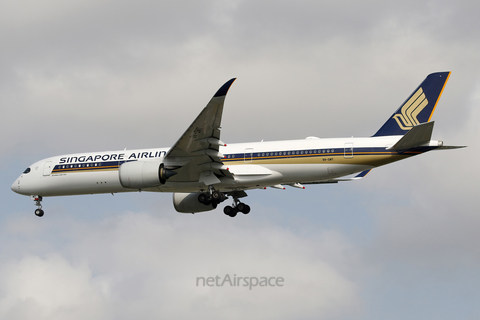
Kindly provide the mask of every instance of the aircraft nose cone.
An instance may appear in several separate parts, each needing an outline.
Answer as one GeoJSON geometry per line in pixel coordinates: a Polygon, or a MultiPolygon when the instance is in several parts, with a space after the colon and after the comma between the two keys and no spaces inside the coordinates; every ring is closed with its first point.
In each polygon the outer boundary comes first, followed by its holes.
{"type": "Polygon", "coordinates": [[[20,183],[19,179],[16,179],[11,186],[11,190],[17,193],[19,193],[20,189],[20,183]]]}

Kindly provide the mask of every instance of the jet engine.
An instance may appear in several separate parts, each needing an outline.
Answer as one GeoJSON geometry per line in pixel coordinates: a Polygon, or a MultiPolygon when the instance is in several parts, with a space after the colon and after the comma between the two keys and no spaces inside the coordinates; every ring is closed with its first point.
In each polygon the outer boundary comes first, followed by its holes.
{"type": "Polygon", "coordinates": [[[150,188],[165,184],[167,179],[176,174],[174,171],[166,169],[161,161],[155,160],[148,161],[135,161],[123,163],[119,168],[119,177],[121,185],[125,188],[138,189],[150,188]]]}
{"type": "Polygon", "coordinates": [[[199,202],[198,198],[201,193],[173,193],[173,203],[175,208],[177,212],[184,213],[193,213],[213,210],[215,208],[213,204],[206,205],[199,202]]]}

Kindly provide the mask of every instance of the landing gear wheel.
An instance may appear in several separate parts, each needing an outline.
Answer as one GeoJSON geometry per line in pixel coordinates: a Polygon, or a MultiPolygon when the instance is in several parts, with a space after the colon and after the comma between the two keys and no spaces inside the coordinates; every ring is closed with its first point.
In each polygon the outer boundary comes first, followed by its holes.
{"type": "Polygon", "coordinates": [[[240,202],[236,207],[238,210],[238,211],[243,212],[246,205],[245,204],[240,202]]]}
{"type": "Polygon", "coordinates": [[[198,201],[203,204],[205,204],[205,203],[207,199],[207,194],[204,193],[200,193],[198,197],[198,201]]]}
{"type": "Polygon", "coordinates": [[[212,204],[214,207],[225,200],[227,198],[225,194],[212,188],[212,192],[204,192],[199,194],[197,198],[199,202],[203,204],[208,205],[212,204]]]}
{"type": "Polygon", "coordinates": [[[241,210],[240,211],[244,214],[248,214],[250,211],[250,206],[246,205],[243,206],[245,207],[241,210]]]}
{"type": "Polygon", "coordinates": [[[203,204],[208,205],[212,204],[213,200],[212,202],[212,198],[209,194],[208,196],[207,194],[206,199],[203,203],[203,204]]]}
{"type": "Polygon", "coordinates": [[[230,215],[233,210],[234,209],[230,206],[226,206],[223,211],[224,211],[225,214],[229,216],[230,216],[230,215]]]}
{"type": "Polygon", "coordinates": [[[230,206],[226,206],[224,209],[224,213],[229,216],[231,217],[235,217],[236,216],[238,211],[237,208],[234,208],[230,206]]]}
{"type": "Polygon", "coordinates": [[[39,217],[42,217],[44,215],[44,211],[41,209],[36,209],[35,211],[35,215],[39,217]]]}
{"type": "Polygon", "coordinates": [[[213,201],[219,203],[221,199],[221,193],[219,191],[215,190],[213,191],[211,196],[212,196],[213,201]]]}
{"type": "Polygon", "coordinates": [[[238,205],[236,207],[238,211],[243,213],[244,214],[248,214],[250,211],[250,206],[247,205],[243,203],[238,203],[238,205]]]}

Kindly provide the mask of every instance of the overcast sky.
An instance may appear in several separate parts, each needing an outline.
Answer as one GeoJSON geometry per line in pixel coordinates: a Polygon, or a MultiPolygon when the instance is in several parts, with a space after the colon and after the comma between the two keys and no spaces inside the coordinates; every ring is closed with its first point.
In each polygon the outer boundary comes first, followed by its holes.
{"type": "Polygon", "coordinates": [[[473,1],[278,1],[268,0],[84,1],[6,1],[0,3],[0,123],[1,141],[0,168],[2,211],[0,218],[0,319],[190,319],[478,319],[480,294],[480,217],[477,203],[479,174],[475,166],[480,156],[477,147],[479,135],[480,71],[479,5],[473,1]],[[297,189],[251,191],[246,199],[253,212],[231,219],[220,209],[195,215],[181,215],[173,209],[171,194],[142,193],[48,198],[44,200],[45,217],[37,219],[31,199],[13,193],[9,187],[25,168],[39,159],[64,153],[171,146],[225,81],[237,77],[226,98],[221,137],[226,143],[267,140],[372,135],[430,72],[453,71],[435,114],[434,139],[443,140],[446,145],[469,145],[466,149],[430,153],[373,170],[364,180],[354,182],[297,189]],[[283,287],[258,288],[196,286],[197,277],[227,276],[284,278],[283,287]]]}

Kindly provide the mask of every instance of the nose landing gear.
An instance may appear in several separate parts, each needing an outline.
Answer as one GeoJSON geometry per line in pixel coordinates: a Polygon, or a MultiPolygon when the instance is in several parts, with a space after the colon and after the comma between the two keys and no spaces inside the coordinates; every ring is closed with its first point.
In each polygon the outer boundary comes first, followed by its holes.
{"type": "Polygon", "coordinates": [[[42,217],[44,214],[44,210],[43,212],[41,203],[42,199],[42,196],[34,195],[33,196],[32,194],[31,199],[35,201],[35,206],[36,204],[37,208],[35,211],[35,215],[39,217],[42,217]]]}

